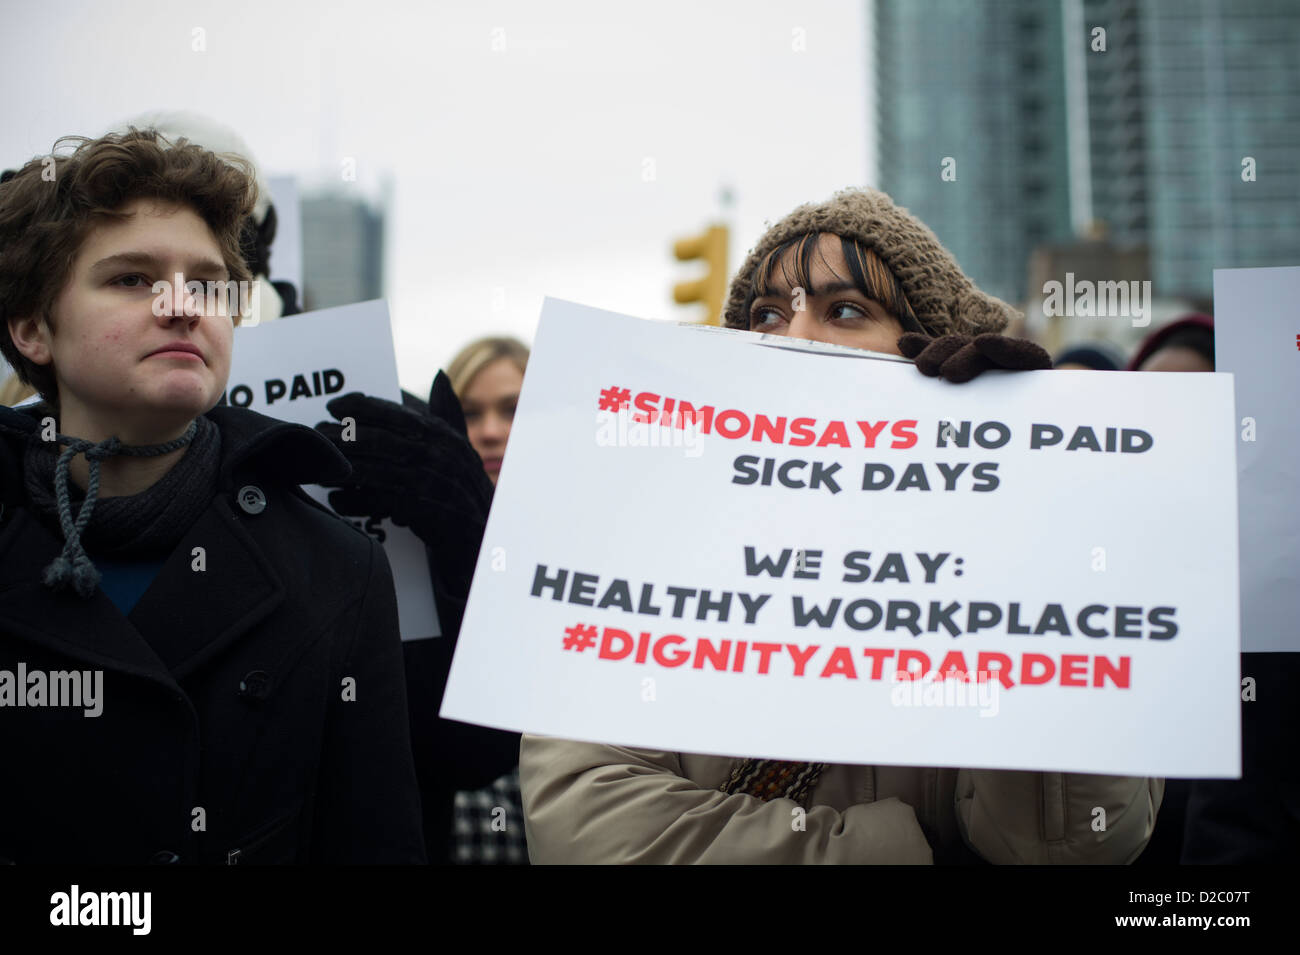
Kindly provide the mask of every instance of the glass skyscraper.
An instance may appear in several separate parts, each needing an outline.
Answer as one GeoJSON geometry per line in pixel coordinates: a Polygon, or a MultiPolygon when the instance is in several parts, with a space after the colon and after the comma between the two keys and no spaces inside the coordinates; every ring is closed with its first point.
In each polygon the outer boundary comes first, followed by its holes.
{"type": "Polygon", "coordinates": [[[1214,268],[1300,264],[1300,2],[1283,0],[876,0],[875,22],[880,186],[931,225],[981,287],[1015,302],[1025,298],[1025,258],[1032,247],[1082,231],[1091,219],[1104,222],[1116,245],[1148,245],[1155,295],[1209,298],[1214,268]],[[943,155],[957,158],[957,182],[941,182],[938,166],[943,155]],[[1105,50],[1098,49],[1097,27],[1105,29],[1105,50]]]}
{"type": "Polygon", "coordinates": [[[360,198],[335,193],[305,197],[302,202],[304,310],[324,309],[383,297],[384,214],[360,198]]]}
{"type": "Polygon", "coordinates": [[[1149,243],[1155,290],[1163,295],[1211,296],[1213,268],[1300,265],[1300,3],[1288,0],[1082,0],[1086,22],[1108,28],[1108,51],[1088,54],[1087,69],[1094,216],[1116,225],[1116,234],[1149,243]]]}
{"type": "Polygon", "coordinates": [[[880,187],[931,227],[981,289],[1011,302],[1023,299],[1028,254],[1041,242],[1069,238],[1071,231],[1061,4],[1030,0],[971,2],[965,0],[876,0],[874,30],[880,187]],[[944,159],[955,160],[955,181],[942,179],[944,159]]]}

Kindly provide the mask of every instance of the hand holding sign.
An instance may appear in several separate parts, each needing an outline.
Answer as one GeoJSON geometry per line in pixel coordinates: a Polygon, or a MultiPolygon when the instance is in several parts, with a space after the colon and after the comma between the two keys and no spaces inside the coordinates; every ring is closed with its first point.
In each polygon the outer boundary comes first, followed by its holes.
{"type": "Polygon", "coordinates": [[[468,577],[472,573],[492,496],[492,485],[468,440],[449,423],[390,401],[353,392],[333,399],[325,406],[340,422],[352,418],[350,425],[323,421],[315,427],[338,447],[352,465],[352,474],[346,483],[327,485],[338,488],[329,494],[330,505],[341,514],[391,518],[395,524],[412,529],[446,566],[438,568],[442,573],[468,577]]]}
{"type": "Polygon", "coordinates": [[[1052,368],[1051,358],[1041,347],[1032,342],[991,333],[974,336],[951,334],[934,339],[915,333],[907,333],[898,339],[898,348],[904,356],[914,359],[918,370],[930,377],[941,377],[954,383],[965,383],[985,371],[993,369],[1014,370],[1042,370],[1052,368]]]}

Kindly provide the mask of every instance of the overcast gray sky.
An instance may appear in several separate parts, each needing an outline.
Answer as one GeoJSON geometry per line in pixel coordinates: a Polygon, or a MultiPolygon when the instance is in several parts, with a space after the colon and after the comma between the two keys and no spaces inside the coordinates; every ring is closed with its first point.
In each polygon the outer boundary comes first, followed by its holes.
{"type": "Polygon", "coordinates": [[[691,265],[671,258],[671,239],[699,231],[720,214],[719,186],[734,189],[732,270],[769,221],[846,185],[874,184],[874,136],[870,128],[866,0],[597,2],[274,2],[92,2],[0,0],[1,163],[10,167],[48,150],[61,134],[97,135],[127,117],[152,109],[193,109],[238,128],[267,174],[295,174],[308,186],[327,182],[377,196],[386,175],[393,183],[386,270],[402,384],[420,393],[460,346],[483,333],[514,333],[530,341],[545,294],[650,318],[686,319],[695,313],[671,302],[671,283],[695,276],[691,265]],[[357,182],[341,182],[342,157],[356,159],[357,182]],[[493,289],[504,289],[504,307],[493,310],[493,289]],[[205,50],[194,51],[196,29],[202,29],[205,50]]]}

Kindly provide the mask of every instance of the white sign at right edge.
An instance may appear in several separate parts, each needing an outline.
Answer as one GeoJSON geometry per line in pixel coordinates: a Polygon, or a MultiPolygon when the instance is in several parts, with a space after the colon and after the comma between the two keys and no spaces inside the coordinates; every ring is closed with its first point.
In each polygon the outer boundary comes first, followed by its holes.
{"type": "Polygon", "coordinates": [[[1214,272],[1216,371],[1234,373],[1238,436],[1241,626],[1243,652],[1300,652],[1300,373],[1300,267],[1218,270],[1214,272]]]}

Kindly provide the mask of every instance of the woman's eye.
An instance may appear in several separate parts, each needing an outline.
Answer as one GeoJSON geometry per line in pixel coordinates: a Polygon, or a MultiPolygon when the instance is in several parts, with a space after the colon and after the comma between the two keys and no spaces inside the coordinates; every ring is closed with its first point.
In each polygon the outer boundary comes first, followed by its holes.
{"type": "Polygon", "coordinates": [[[838,320],[845,320],[856,321],[869,317],[867,312],[863,307],[848,303],[838,303],[830,309],[829,317],[838,320]]]}
{"type": "Polygon", "coordinates": [[[772,327],[781,321],[781,314],[777,309],[771,308],[757,308],[752,311],[750,324],[751,330],[759,330],[772,327]]]}

